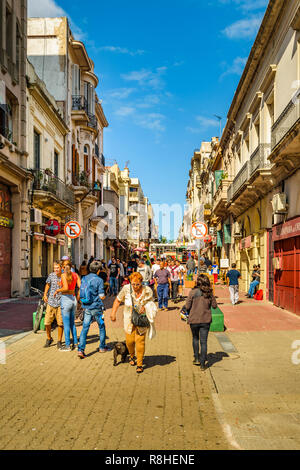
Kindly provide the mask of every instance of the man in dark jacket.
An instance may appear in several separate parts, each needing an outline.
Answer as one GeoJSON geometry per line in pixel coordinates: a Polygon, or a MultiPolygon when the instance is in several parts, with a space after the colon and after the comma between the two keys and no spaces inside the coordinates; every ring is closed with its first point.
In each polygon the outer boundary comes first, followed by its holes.
{"type": "Polygon", "coordinates": [[[82,306],[85,311],[83,325],[78,347],[78,355],[82,360],[85,356],[84,350],[85,351],[87,335],[93,318],[94,317],[98,324],[100,340],[99,352],[105,352],[110,350],[106,345],[106,332],[103,313],[104,309],[103,301],[105,297],[104,282],[99,276],[102,266],[101,262],[97,261],[93,261],[90,265],[90,274],[85,277],[81,284],[80,295],[82,306]]]}

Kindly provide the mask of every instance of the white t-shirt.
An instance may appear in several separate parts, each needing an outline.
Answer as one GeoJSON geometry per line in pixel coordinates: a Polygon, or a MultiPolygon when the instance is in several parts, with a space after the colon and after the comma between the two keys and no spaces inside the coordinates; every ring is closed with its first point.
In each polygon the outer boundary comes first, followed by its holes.
{"type": "Polygon", "coordinates": [[[160,269],[160,265],[159,265],[155,263],[154,265],[153,263],[151,270],[152,268],[152,272],[153,278],[154,276],[156,272],[156,271],[160,269]]]}

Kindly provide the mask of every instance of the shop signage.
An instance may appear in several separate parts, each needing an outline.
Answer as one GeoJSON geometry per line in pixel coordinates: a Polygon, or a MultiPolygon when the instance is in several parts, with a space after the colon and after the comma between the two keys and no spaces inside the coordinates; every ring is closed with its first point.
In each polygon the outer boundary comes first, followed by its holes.
{"type": "Polygon", "coordinates": [[[1,216],[0,217],[0,226],[9,228],[13,228],[13,220],[9,218],[1,216]]]}
{"type": "Polygon", "coordinates": [[[47,222],[44,230],[46,235],[53,236],[55,236],[59,234],[60,232],[60,225],[58,221],[54,219],[52,219],[47,222]]]}
{"type": "Polygon", "coordinates": [[[229,259],[221,259],[220,262],[220,268],[226,269],[224,268],[229,268],[229,259]]]}
{"type": "Polygon", "coordinates": [[[204,237],[204,242],[206,243],[210,243],[212,240],[212,236],[210,235],[208,235],[204,237]]]}
{"type": "Polygon", "coordinates": [[[273,228],[273,233],[272,235],[273,241],[277,241],[288,238],[300,236],[300,217],[297,218],[289,221],[283,224],[278,225],[274,227],[273,228]]]}
{"type": "Polygon", "coordinates": [[[252,247],[252,239],[251,235],[245,238],[240,241],[239,249],[241,250],[246,249],[248,249],[252,247]]]}

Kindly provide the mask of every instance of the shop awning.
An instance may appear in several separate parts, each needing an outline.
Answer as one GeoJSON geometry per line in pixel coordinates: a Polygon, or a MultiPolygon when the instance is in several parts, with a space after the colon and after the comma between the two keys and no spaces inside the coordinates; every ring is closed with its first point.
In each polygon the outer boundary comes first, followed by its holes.
{"type": "Polygon", "coordinates": [[[40,241],[44,241],[45,237],[45,235],[41,233],[35,232],[33,235],[34,239],[40,241]]]}
{"type": "Polygon", "coordinates": [[[54,237],[46,235],[45,238],[47,243],[54,244],[58,243],[57,242],[57,239],[54,237]]]}

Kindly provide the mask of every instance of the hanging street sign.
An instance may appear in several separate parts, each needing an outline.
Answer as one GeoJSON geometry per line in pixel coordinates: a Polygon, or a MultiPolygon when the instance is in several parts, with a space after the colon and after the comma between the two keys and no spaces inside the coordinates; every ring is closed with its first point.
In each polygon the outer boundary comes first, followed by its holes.
{"type": "Polygon", "coordinates": [[[191,234],[194,239],[203,239],[208,233],[208,228],[206,224],[202,222],[198,221],[193,224],[191,228],[191,234]]]}
{"type": "Polygon", "coordinates": [[[54,219],[50,219],[46,224],[45,228],[44,229],[45,234],[51,236],[55,236],[59,234],[60,230],[60,225],[58,221],[54,219]]]}
{"type": "Polygon", "coordinates": [[[81,233],[82,229],[80,224],[76,221],[69,221],[65,226],[64,232],[67,237],[71,239],[75,239],[79,237],[81,233]]]}

